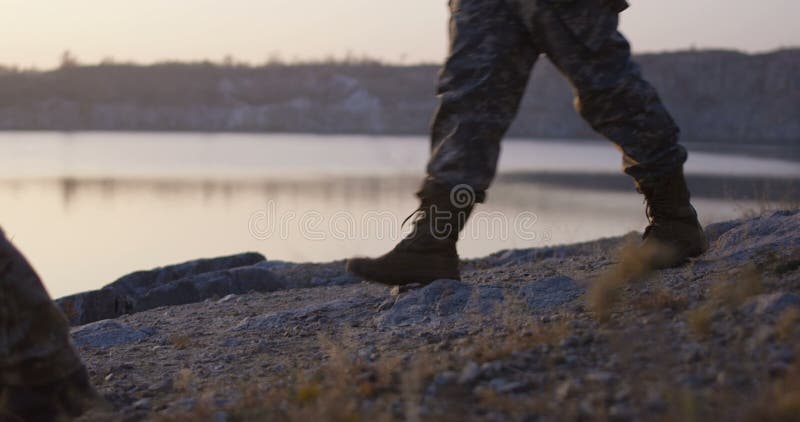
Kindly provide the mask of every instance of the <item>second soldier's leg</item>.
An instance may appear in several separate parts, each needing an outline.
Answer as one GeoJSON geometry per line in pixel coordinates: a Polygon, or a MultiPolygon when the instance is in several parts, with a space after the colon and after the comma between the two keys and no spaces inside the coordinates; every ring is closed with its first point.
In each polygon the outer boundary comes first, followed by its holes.
{"type": "Polygon", "coordinates": [[[51,300],[38,276],[24,257],[0,231],[0,387],[4,391],[0,400],[0,420],[4,418],[47,421],[65,415],[78,415],[83,409],[85,400],[94,398],[94,392],[89,384],[86,372],[70,341],[69,327],[66,318],[51,300]]]}
{"type": "Polygon", "coordinates": [[[655,89],[643,79],[639,66],[632,60],[629,43],[617,30],[617,14],[609,2],[587,1],[564,8],[547,7],[539,10],[532,21],[537,41],[548,57],[572,84],[576,92],[576,109],[594,129],[619,146],[623,153],[623,169],[636,180],[638,190],[644,194],[648,205],[646,212],[650,222],[644,234],[643,250],[649,254],[655,267],[675,266],[704,252],[708,246],[696,213],[689,200],[690,196],[683,174],[683,165],[687,158],[687,152],[678,142],[679,129],[661,101],[655,89]],[[587,13],[586,8],[595,8],[587,13]]]}
{"type": "Polygon", "coordinates": [[[450,0],[450,54],[440,76],[438,92],[440,103],[432,125],[432,154],[427,169],[428,175],[418,195],[420,199],[419,218],[414,221],[414,230],[387,254],[377,258],[356,258],[348,261],[348,270],[368,280],[395,285],[432,282],[437,279],[459,279],[459,259],[456,248],[458,236],[472,210],[474,203],[481,201],[495,174],[501,139],[512,121],[525,88],[530,71],[538,54],[527,31],[518,16],[509,7],[506,0],[450,0]]]}

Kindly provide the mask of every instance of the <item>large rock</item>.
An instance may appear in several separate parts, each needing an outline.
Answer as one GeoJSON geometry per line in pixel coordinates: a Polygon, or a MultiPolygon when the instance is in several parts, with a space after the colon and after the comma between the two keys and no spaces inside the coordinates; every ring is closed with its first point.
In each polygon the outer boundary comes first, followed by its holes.
{"type": "Polygon", "coordinates": [[[434,282],[421,288],[413,290],[399,296],[391,308],[378,317],[378,326],[397,326],[417,324],[430,320],[448,316],[462,312],[468,303],[473,291],[473,287],[461,281],[445,279],[434,282]]]}
{"type": "Polygon", "coordinates": [[[81,325],[96,321],[113,318],[133,312],[135,300],[126,294],[120,293],[113,289],[101,289],[68,296],[54,301],[62,310],[68,319],[71,325],[81,325]]]}
{"type": "Polygon", "coordinates": [[[397,296],[376,319],[377,325],[384,328],[431,323],[436,324],[442,322],[467,321],[466,315],[486,315],[495,312],[505,299],[503,287],[494,285],[475,285],[456,280],[442,279],[420,288],[408,291],[397,296]]]}
{"type": "Polygon", "coordinates": [[[703,258],[716,259],[723,258],[738,262],[745,263],[755,256],[765,251],[782,252],[800,249],[800,233],[797,228],[800,227],[800,210],[793,210],[789,211],[777,211],[767,215],[750,219],[736,221],[734,225],[727,223],[718,227],[711,227],[712,231],[722,231],[703,258]]]}
{"type": "Polygon", "coordinates": [[[153,333],[149,331],[136,329],[115,320],[103,320],[79,327],[72,330],[72,338],[75,344],[81,347],[87,347],[105,349],[110,347],[139,342],[151,336],[153,333]]]}
{"type": "Polygon", "coordinates": [[[259,253],[250,252],[228,256],[195,260],[145,271],[139,271],[124,276],[104,288],[112,288],[117,291],[135,297],[139,297],[156,288],[174,281],[201,274],[241,267],[253,265],[265,261],[265,257],[259,253]]]}
{"type": "Polygon", "coordinates": [[[146,292],[141,298],[137,299],[134,305],[134,312],[137,312],[161,306],[170,306],[198,302],[213,297],[223,297],[229,294],[243,294],[251,291],[268,292],[283,289],[288,287],[287,283],[273,274],[269,270],[255,267],[243,267],[196,275],[158,286],[146,292]]]}
{"type": "Polygon", "coordinates": [[[160,306],[182,304],[200,301],[210,297],[244,293],[251,291],[271,291],[285,287],[284,282],[267,269],[255,266],[266,259],[258,253],[244,253],[217,258],[196,260],[146,271],[140,271],[125,276],[99,290],[82,293],[58,299],[56,302],[64,312],[72,325],[81,325],[100,320],[107,319],[160,306]]]}

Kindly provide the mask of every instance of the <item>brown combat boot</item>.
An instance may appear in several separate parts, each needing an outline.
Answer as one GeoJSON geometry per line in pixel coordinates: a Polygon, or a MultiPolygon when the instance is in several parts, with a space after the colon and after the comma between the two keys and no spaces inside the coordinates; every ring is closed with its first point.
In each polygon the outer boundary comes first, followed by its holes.
{"type": "Polygon", "coordinates": [[[346,263],[348,271],[366,280],[391,285],[426,284],[439,279],[453,279],[460,280],[459,259],[456,248],[458,236],[474,206],[475,195],[467,186],[460,192],[456,187],[452,190],[428,184],[418,193],[422,203],[412,216],[417,215],[412,232],[397,244],[393,250],[378,258],[353,258],[346,263]]]}
{"type": "Polygon", "coordinates": [[[645,230],[641,247],[643,254],[649,261],[652,268],[659,269],[678,266],[686,262],[690,258],[696,257],[708,250],[708,241],[698,220],[696,211],[690,203],[690,195],[682,169],[669,175],[644,181],[637,183],[637,189],[644,195],[647,204],[646,213],[650,223],[645,230]]]}
{"type": "Polygon", "coordinates": [[[90,408],[103,402],[91,385],[85,367],[81,367],[64,379],[48,384],[32,386],[6,386],[0,397],[0,421],[6,422],[27,421],[59,421],[76,417],[81,415],[90,408]]]}

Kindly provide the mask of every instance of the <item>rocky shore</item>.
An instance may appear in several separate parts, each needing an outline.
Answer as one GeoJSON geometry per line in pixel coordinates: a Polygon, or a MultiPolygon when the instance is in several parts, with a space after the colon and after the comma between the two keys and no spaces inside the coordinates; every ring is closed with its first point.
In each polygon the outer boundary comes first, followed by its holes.
{"type": "Polygon", "coordinates": [[[715,224],[707,228],[712,247],[706,254],[680,268],[648,272],[636,266],[634,243],[638,234],[572,245],[500,252],[487,257],[463,262],[463,281],[440,280],[421,288],[400,290],[363,282],[345,273],[343,263],[303,264],[271,261],[256,253],[197,261],[131,274],[100,290],[58,300],[74,325],[72,335],[97,387],[114,409],[95,410],[81,420],[456,420],[471,419],[494,420],[798,420],[800,408],[800,210],[771,212],[758,217],[715,224]]]}

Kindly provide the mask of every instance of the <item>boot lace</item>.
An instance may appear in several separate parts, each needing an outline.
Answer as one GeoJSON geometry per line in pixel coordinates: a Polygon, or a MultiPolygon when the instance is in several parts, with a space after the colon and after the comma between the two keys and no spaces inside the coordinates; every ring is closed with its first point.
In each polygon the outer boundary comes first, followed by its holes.
{"type": "Polygon", "coordinates": [[[645,206],[645,214],[648,221],[648,226],[644,229],[643,238],[647,237],[655,230],[657,230],[659,220],[665,218],[668,213],[667,209],[668,209],[670,205],[669,201],[656,195],[654,191],[647,191],[643,192],[639,191],[644,194],[643,202],[645,206]]]}
{"type": "Polygon", "coordinates": [[[426,206],[425,205],[421,205],[406,217],[401,224],[401,230],[409,220],[412,220],[412,224],[413,224],[424,218],[425,214],[425,210],[426,206]]]}

